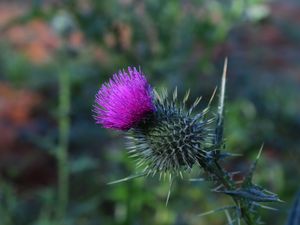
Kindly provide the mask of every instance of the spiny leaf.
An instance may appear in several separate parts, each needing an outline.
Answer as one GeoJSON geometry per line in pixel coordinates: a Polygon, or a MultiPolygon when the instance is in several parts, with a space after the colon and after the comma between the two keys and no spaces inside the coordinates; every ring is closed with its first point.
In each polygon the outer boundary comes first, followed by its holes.
{"type": "Polygon", "coordinates": [[[258,202],[283,202],[279,199],[278,195],[272,193],[272,194],[266,192],[265,190],[258,186],[254,185],[252,187],[246,188],[242,188],[235,190],[227,190],[217,191],[215,192],[219,192],[227,194],[233,196],[237,196],[241,198],[247,199],[251,201],[258,202]]]}

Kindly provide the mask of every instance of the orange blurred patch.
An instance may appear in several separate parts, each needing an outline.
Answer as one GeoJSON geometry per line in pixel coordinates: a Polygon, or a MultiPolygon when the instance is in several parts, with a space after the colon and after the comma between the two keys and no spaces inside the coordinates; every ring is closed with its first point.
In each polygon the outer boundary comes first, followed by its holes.
{"type": "Polygon", "coordinates": [[[13,20],[23,15],[28,10],[26,5],[25,4],[21,4],[5,2],[0,2],[0,28],[6,25],[13,20]]]}
{"type": "Polygon", "coordinates": [[[31,113],[36,106],[40,103],[41,99],[38,95],[34,93],[27,90],[19,90],[11,88],[8,84],[0,83],[0,117],[2,122],[5,121],[10,123],[14,126],[19,127],[25,125],[29,121],[31,117],[31,113]]]}
{"type": "Polygon", "coordinates": [[[40,97],[36,94],[26,90],[18,90],[11,88],[8,84],[0,83],[0,134],[1,132],[0,141],[0,152],[9,149],[13,146],[16,141],[18,134],[18,130],[24,126],[29,122],[31,118],[31,114],[33,110],[40,102],[40,97]]]}
{"type": "Polygon", "coordinates": [[[122,49],[127,50],[129,50],[131,48],[132,42],[132,30],[130,26],[128,24],[119,22],[119,23],[116,24],[116,28],[118,36],[118,40],[122,49]]]}
{"type": "MultiPolygon", "coordinates": [[[[45,21],[39,19],[35,19],[27,23],[20,25],[16,25],[10,28],[5,32],[4,37],[12,46],[16,50],[26,55],[31,62],[37,64],[43,64],[53,60],[56,52],[61,46],[63,42],[61,38],[54,31],[49,24],[45,21]]],[[[72,33],[71,34],[68,41],[69,47],[79,49],[84,46],[84,37],[83,33],[77,30],[72,33]]]]}
{"type": "Polygon", "coordinates": [[[93,48],[94,58],[98,61],[103,65],[108,64],[109,62],[109,53],[105,50],[99,46],[92,46],[93,48]]]}
{"type": "Polygon", "coordinates": [[[0,154],[0,172],[1,176],[17,185],[19,189],[23,190],[30,189],[43,185],[47,185],[55,181],[55,162],[54,158],[45,152],[39,149],[24,136],[24,133],[35,133],[34,128],[35,121],[33,115],[34,111],[41,104],[41,98],[38,94],[28,90],[22,89],[16,89],[5,83],[0,83],[0,154]]]}
{"type": "Polygon", "coordinates": [[[21,51],[34,63],[39,64],[48,62],[51,59],[54,52],[61,44],[60,40],[51,28],[49,24],[41,20],[35,19],[24,25],[16,25],[7,30],[4,36],[12,45],[17,51],[21,51]]]}
{"type": "Polygon", "coordinates": [[[115,35],[111,32],[108,32],[104,34],[104,42],[106,45],[107,46],[110,48],[114,48],[115,47],[117,42],[116,39],[115,35]]]}
{"type": "Polygon", "coordinates": [[[73,49],[74,48],[79,49],[83,47],[84,43],[84,37],[83,33],[79,31],[74,31],[76,32],[72,32],[69,38],[69,43],[73,49]]]}

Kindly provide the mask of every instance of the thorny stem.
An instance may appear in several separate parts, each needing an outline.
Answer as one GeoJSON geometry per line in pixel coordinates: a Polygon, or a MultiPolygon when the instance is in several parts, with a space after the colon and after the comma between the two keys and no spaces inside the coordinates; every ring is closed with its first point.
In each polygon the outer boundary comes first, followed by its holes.
{"type": "Polygon", "coordinates": [[[59,75],[59,116],[58,120],[59,126],[59,141],[57,150],[58,170],[58,201],[57,216],[60,221],[63,218],[65,214],[68,202],[69,179],[68,156],[68,142],[70,126],[70,120],[69,116],[70,108],[70,81],[69,74],[65,69],[59,75]]]}
{"type": "MultiPolygon", "coordinates": [[[[211,174],[217,177],[218,181],[228,190],[233,190],[237,189],[236,185],[234,181],[227,173],[220,165],[218,161],[214,160],[212,164],[208,165],[206,165],[207,171],[211,174]]],[[[240,214],[241,217],[247,225],[253,225],[256,223],[251,215],[251,214],[249,206],[245,200],[240,198],[240,197],[231,196],[236,205],[237,208],[240,209],[241,215],[240,214]]]]}
{"type": "MultiPolygon", "coordinates": [[[[212,144],[218,149],[224,149],[223,142],[223,138],[224,116],[224,105],[225,97],[226,83],[227,65],[229,59],[225,58],[222,77],[218,108],[216,129],[215,130],[215,138],[212,144]]],[[[211,159],[211,161],[207,163],[202,161],[198,163],[211,175],[215,176],[218,182],[223,185],[226,190],[236,190],[237,186],[235,182],[232,177],[230,177],[226,171],[220,166],[218,158],[211,159]]],[[[240,211],[240,217],[244,220],[247,225],[254,225],[255,223],[250,211],[249,205],[246,200],[236,196],[231,196],[236,206],[240,211]]],[[[217,150],[215,154],[219,154],[221,150],[217,150]]]]}

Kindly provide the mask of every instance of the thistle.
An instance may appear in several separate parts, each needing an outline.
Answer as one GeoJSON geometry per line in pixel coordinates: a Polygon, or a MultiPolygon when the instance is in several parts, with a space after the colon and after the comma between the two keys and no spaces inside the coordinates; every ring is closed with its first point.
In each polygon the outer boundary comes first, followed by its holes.
{"type": "MultiPolygon", "coordinates": [[[[260,220],[256,212],[256,208],[274,209],[260,204],[262,202],[276,202],[280,201],[277,195],[253,183],[252,179],[262,148],[259,153],[257,158],[242,182],[235,181],[231,173],[222,168],[220,160],[233,155],[224,151],[225,145],[223,138],[224,114],[224,103],[227,63],[225,59],[217,112],[214,117],[209,117],[210,106],[214,93],[207,107],[198,113],[193,112],[202,98],[197,98],[190,108],[186,106],[189,95],[188,91],[181,102],[177,98],[177,88],[170,99],[166,90],[159,94],[148,83],[141,70],[129,67],[127,71],[123,70],[113,76],[109,82],[102,85],[96,96],[94,110],[96,123],[102,124],[104,128],[126,131],[128,141],[128,149],[131,156],[137,160],[137,167],[144,167],[142,172],[111,183],[112,184],[143,176],[159,174],[161,176],[170,175],[170,186],[172,182],[172,175],[183,177],[182,172],[189,171],[195,166],[199,166],[217,186],[212,191],[225,194],[232,198],[236,205],[223,207],[201,215],[223,210],[229,215],[227,210],[232,210],[231,214],[237,218],[229,221],[230,224],[239,223],[242,218],[247,225],[257,224],[260,220]]],[[[168,192],[167,203],[170,195],[170,191],[168,192]]]]}
{"type": "Polygon", "coordinates": [[[177,95],[177,88],[173,93],[172,99],[168,99],[167,91],[160,94],[153,90],[147,82],[142,72],[134,68],[129,67],[127,72],[123,70],[113,77],[111,81],[103,85],[96,96],[96,104],[94,108],[96,122],[101,124],[106,128],[128,131],[127,135],[129,152],[132,157],[136,158],[138,167],[144,166],[143,172],[153,175],[157,173],[161,174],[180,174],[182,177],[182,172],[192,168],[193,165],[203,158],[207,157],[205,149],[211,136],[209,126],[212,120],[204,118],[208,110],[207,109],[195,115],[191,114],[193,110],[201,100],[199,97],[190,108],[186,109],[186,102],[189,96],[188,91],[181,103],[178,102],[177,95]]]}

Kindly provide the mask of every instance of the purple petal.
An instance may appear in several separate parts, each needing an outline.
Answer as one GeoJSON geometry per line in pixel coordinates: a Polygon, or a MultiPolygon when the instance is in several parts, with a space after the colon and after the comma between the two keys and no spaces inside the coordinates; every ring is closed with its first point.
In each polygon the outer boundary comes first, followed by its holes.
{"type": "Polygon", "coordinates": [[[113,76],[108,82],[103,84],[96,96],[94,110],[96,114],[94,117],[97,123],[103,125],[103,127],[119,130],[127,130],[140,122],[145,116],[154,111],[154,105],[152,99],[152,89],[143,74],[135,68],[130,68],[129,66],[128,71],[123,70],[113,76]]]}

